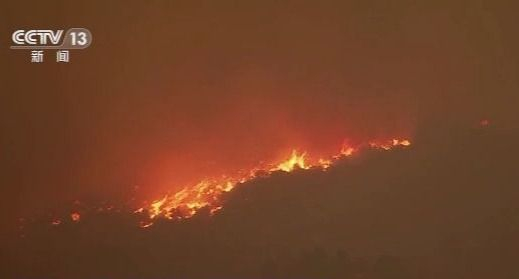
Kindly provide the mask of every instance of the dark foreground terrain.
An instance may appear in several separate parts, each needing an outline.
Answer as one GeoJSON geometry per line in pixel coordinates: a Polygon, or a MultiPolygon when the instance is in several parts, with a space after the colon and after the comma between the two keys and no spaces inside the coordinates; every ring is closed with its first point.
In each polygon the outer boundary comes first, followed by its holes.
{"type": "Polygon", "coordinates": [[[517,150],[518,137],[511,132],[501,131],[490,126],[438,134],[433,131],[416,136],[413,146],[388,152],[370,151],[348,158],[326,171],[312,170],[289,174],[279,173],[250,182],[227,195],[225,206],[215,217],[204,211],[191,219],[179,222],[165,221],[146,229],[136,228],[134,217],[120,213],[98,214],[75,224],[65,223],[59,226],[35,223],[25,229],[25,237],[4,234],[1,252],[0,278],[317,278],[519,278],[519,220],[517,150]]]}

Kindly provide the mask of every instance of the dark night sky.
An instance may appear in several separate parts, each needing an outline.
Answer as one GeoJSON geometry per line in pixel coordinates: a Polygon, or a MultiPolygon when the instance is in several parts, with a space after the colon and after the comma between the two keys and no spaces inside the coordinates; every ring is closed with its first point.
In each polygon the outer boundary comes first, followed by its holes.
{"type": "Polygon", "coordinates": [[[379,1],[226,1],[91,1],[81,4],[74,1],[17,1],[3,4],[0,13],[1,32],[0,135],[0,180],[4,225],[21,214],[43,210],[69,200],[91,196],[109,200],[128,196],[134,185],[140,185],[142,197],[153,197],[180,184],[254,165],[258,161],[276,158],[294,147],[325,153],[338,147],[344,138],[359,140],[379,137],[414,136],[433,127],[469,127],[484,118],[503,130],[517,130],[519,39],[517,35],[518,18],[512,1],[379,1]],[[30,64],[28,51],[9,50],[11,32],[24,28],[63,28],[84,27],[92,30],[94,41],[89,49],[71,52],[71,64],[61,65],[48,60],[42,65],[30,64]]]}

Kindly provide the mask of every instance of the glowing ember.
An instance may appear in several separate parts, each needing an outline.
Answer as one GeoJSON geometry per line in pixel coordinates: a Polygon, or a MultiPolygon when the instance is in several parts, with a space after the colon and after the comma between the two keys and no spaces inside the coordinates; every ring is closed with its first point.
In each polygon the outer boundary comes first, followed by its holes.
{"type": "Polygon", "coordinates": [[[487,119],[484,119],[480,121],[480,126],[488,126],[490,123],[491,122],[487,119]]]}
{"type": "Polygon", "coordinates": [[[143,228],[147,228],[153,225],[153,223],[151,222],[147,222],[141,221],[139,225],[139,227],[143,228]]]}
{"type": "Polygon", "coordinates": [[[213,215],[218,211],[223,208],[222,206],[218,206],[214,208],[213,207],[210,211],[210,214],[213,215]]]}
{"type": "Polygon", "coordinates": [[[71,213],[70,217],[72,221],[77,222],[79,222],[81,217],[79,213],[75,212],[74,212],[72,213],[71,213]]]}

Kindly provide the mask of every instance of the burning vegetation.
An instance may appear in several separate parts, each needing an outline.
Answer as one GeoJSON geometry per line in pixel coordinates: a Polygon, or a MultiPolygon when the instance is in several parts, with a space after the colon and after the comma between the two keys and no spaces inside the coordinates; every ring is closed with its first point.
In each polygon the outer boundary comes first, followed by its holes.
{"type": "MultiPolygon", "coordinates": [[[[141,222],[140,226],[144,228],[152,225],[154,220],[158,218],[175,219],[180,219],[192,217],[202,208],[208,208],[211,214],[215,213],[223,207],[220,197],[223,193],[231,191],[236,187],[241,184],[254,179],[260,174],[265,175],[269,175],[275,172],[291,172],[295,170],[321,169],[325,170],[342,158],[350,156],[366,146],[360,145],[355,147],[347,145],[343,145],[337,155],[326,158],[312,159],[307,152],[300,152],[293,150],[290,156],[286,159],[280,162],[265,166],[257,167],[249,171],[244,175],[240,175],[233,177],[224,177],[221,179],[206,179],[193,186],[184,188],[180,191],[173,194],[168,194],[161,198],[153,201],[148,205],[135,210],[135,213],[147,215],[147,221],[141,222]]],[[[393,139],[386,141],[374,141],[369,143],[367,147],[388,150],[397,146],[402,146],[406,147],[412,145],[409,139],[393,139]]]]}
{"type": "MultiPolygon", "coordinates": [[[[379,141],[371,141],[366,144],[351,145],[343,144],[336,154],[328,157],[313,157],[307,152],[292,150],[289,156],[284,159],[274,163],[258,165],[257,167],[232,175],[223,176],[219,178],[211,178],[203,179],[193,185],[184,187],[179,192],[169,193],[138,208],[134,208],[129,211],[138,218],[139,227],[144,228],[150,227],[159,219],[178,220],[192,217],[202,209],[207,210],[210,215],[214,215],[224,207],[222,195],[233,190],[240,185],[253,180],[260,176],[264,177],[279,172],[289,173],[298,170],[303,170],[317,169],[325,171],[341,159],[351,156],[365,149],[390,150],[395,147],[408,147],[412,143],[407,139],[392,139],[379,141]]],[[[67,219],[72,223],[80,223],[92,210],[83,205],[83,209],[71,211],[68,217],[51,216],[50,225],[57,226],[64,224],[67,219]]],[[[94,212],[126,211],[113,205],[95,207],[94,212]]],[[[76,200],[75,205],[81,204],[76,200]]]]}

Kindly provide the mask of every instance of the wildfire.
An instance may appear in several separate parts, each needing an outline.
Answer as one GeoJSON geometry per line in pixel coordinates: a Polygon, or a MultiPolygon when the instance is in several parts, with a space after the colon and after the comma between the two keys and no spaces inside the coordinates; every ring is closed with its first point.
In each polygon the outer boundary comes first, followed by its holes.
{"type": "MultiPolygon", "coordinates": [[[[306,152],[299,152],[294,149],[288,158],[268,167],[258,167],[251,170],[245,175],[239,175],[235,177],[224,177],[220,179],[203,180],[197,184],[191,187],[185,187],[180,191],[172,195],[168,194],[161,198],[151,202],[149,205],[135,210],[134,213],[147,215],[148,220],[140,222],[140,227],[145,228],[150,227],[157,218],[161,217],[169,219],[178,219],[189,218],[196,214],[201,208],[208,208],[211,215],[222,209],[222,206],[220,198],[223,193],[230,191],[240,184],[254,179],[259,172],[269,174],[280,171],[285,172],[291,172],[297,169],[305,170],[313,168],[317,168],[326,169],[333,165],[336,161],[352,155],[364,146],[353,147],[348,145],[343,145],[338,153],[330,158],[321,158],[317,160],[311,160],[306,152]]],[[[373,141],[368,144],[369,147],[378,149],[389,150],[397,146],[401,146],[406,147],[411,145],[410,141],[406,139],[394,139],[386,141],[373,141]]]]}
{"type": "MultiPolygon", "coordinates": [[[[353,145],[343,144],[338,152],[334,155],[327,158],[319,157],[318,159],[310,157],[307,152],[301,152],[294,149],[286,159],[270,164],[264,164],[232,176],[225,176],[215,179],[205,179],[194,185],[185,187],[181,190],[173,194],[167,194],[160,198],[153,201],[142,207],[132,210],[133,214],[138,214],[141,218],[139,224],[140,228],[147,228],[153,225],[158,218],[173,219],[183,219],[192,217],[202,208],[207,209],[210,215],[214,215],[223,208],[221,197],[224,193],[229,192],[239,185],[254,179],[259,175],[263,176],[278,172],[285,172],[289,173],[296,170],[318,169],[325,170],[334,165],[337,161],[355,154],[363,148],[372,148],[385,150],[389,150],[396,147],[407,147],[411,145],[410,139],[392,139],[384,141],[372,141],[367,144],[353,145]]],[[[82,217],[78,211],[73,211],[69,217],[73,223],[79,222],[82,217]]],[[[106,207],[97,208],[96,212],[105,212],[114,209],[113,204],[106,207]]],[[[63,223],[61,219],[54,219],[49,222],[56,226],[63,223]]],[[[80,205],[79,201],[75,201],[75,205],[80,205]]]]}

